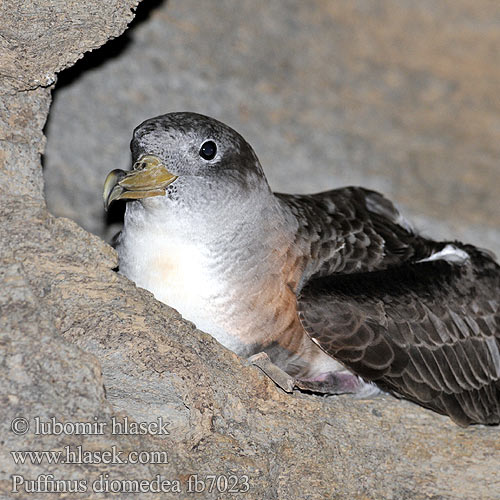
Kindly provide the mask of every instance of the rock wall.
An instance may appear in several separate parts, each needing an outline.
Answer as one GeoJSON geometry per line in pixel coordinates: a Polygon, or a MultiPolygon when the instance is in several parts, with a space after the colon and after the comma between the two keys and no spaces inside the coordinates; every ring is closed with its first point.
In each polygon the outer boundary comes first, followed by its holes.
{"type": "Polygon", "coordinates": [[[116,227],[106,233],[100,193],[104,177],[111,168],[128,168],[131,130],[143,120],[164,112],[189,110],[211,115],[233,126],[254,146],[274,190],[286,192],[314,192],[352,184],[379,190],[398,203],[421,230],[439,239],[461,239],[500,253],[500,180],[498,131],[500,67],[500,8],[493,2],[459,0],[411,2],[407,1],[287,1],[242,0],[236,9],[231,1],[207,0],[200,9],[197,0],[155,2],[148,12],[120,39],[80,62],[77,67],[62,75],[47,129],[48,140],[45,168],[47,202],[52,213],[72,218],[88,231],[109,238],[116,227]]]}
{"type": "MultiPolygon", "coordinates": [[[[263,499],[302,498],[498,498],[498,471],[500,463],[500,437],[498,429],[479,427],[460,429],[447,419],[390,396],[360,402],[347,397],[323,398],[302,394],[285,395],[258,371],[180,318],[177,313],[114,272],[116,254],[104,241],[81,228],[73,221],[50,214],[45,206],[40,156],[44,147],[43,129],[57,72],[74,63],[79,57],[123,32],[132,18],[136,2],[40,0],[32,3],[5,2],[1,3],[0,59],[0,375],[1,399],[0,498],[192,498],[187,489],[208,474],[236,478],[235,488],[244,491],[248,480],[247,498],[263,499]],[[142,463],[63,463],[15,464],[13,450],[64,451],[68,445],[71,451],[118,451],[121,459],[136,451],[166,451],[169,463],[157,464],[151,455],[142,463]],[[122,494],[97,492],[105,480],[152,480],[157,476],[179,482],[181,493],[122,494]],[[113,418],[122,423],[124,418],[138,422],[168,422],[168,435],[151,432],[140,436],[112,432],[113,418]],[[42,422],[100,422],[102,434],[60,433],[55,429],[45,434],[37,428],[37,418],[42,422]],[[52,479],[80,481],[81,493],[27,493],[34,488],[55,488],[52,479]]],[[[235,494],[204,491],[199,498],[231,498],[235,494]]],[[[186,32],[203,29],[203,25],[184,24],[174,18],[186,32]]],[[[128,90],[134,93],[134,80],[128,90]]]]}

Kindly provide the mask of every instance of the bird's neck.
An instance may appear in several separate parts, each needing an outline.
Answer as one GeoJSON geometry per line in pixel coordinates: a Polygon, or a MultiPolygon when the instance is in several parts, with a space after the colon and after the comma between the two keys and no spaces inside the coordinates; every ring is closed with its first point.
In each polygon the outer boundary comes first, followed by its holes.
{"type": "Polygon", "coordinates": [[[293,225],[286,218],[273,193],[259,193],[269,198],[264,202],[251,197],[234,201],[230,199],[222,205],[205,210],[201,207],[187,211],[184,206],[173,204],[169,207],[157,211],[162,214],[158,217],[149,205],[146,210],[139,202],[128,203],[125,219],[125,226],[119,250],[120,257],[123,262],[122,272],[140,284],[143,269],[139,270],[141,264],[163,256],[174,255],[176,259],[185,260],[182,253],[200,261],[204,267],[204,272],[218,272],[224,280],[245,281],[259,287],[259,276],[265,276],[285,266],[293,243],[293,225]],[[128,263],[136,263],[135,269],[128,263]]]}
{"type": "MultiPolygon", "coordinates": [[[[126,215],[125,226],[118,249],[120,260],[120,271],[141,287],[150,291],[160,300],[172,306],[202,329],[210,333],[225,345],[244,356],[254,340],[255,332],[246,331],[246,325],[252,325],[254,320],[250,316],[258,310],[263,318],[276,317],[276,309],[291,292],[287,284],[292,240],[291,235],[283,229],[291,227],[283,217],[283,212],[276,209],[272,200],[268,203],[246,203],[241,201],[238,206],[227,204],[215,214],[185,213],[183,217],[174,208],[170,211],[164,211],[163,221],[150,221],[151,210],[146,210],[139,204],[129,204],[126,215]],[[257,208],[265,205],[265,210],[257,208]]],[[[260,334],[265,337],[269,333],[263,328],[260,334]]]]}

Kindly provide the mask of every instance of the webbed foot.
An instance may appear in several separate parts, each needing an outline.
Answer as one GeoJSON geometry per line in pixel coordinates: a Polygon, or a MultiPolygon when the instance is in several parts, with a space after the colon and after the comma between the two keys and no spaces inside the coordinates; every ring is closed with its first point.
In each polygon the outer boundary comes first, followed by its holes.
{"type": "Polygon", "coordinates": [[[277,385],[286,392],[291,393],[295,385],[296,380],[272,362],[269,357],[265,352],[260,352],[247,359],[251,362],[250,363],[256,366],[260,369],[277,385]]]}
{"type": "Polygon", "coordinates": [[[288,374],[272,362],[269,357],[265,352],[260,352],[248,358],[251,363],[259,368],[278,386],[286,392],[291,393],[294,389],[328,395],[352,394],[359,398],[364,398],[371,397],[382,392],[375,384],[366,382],[358,376],[346,371],[326,372],[314,378],[306,379],[296,379],[288,374]]]}

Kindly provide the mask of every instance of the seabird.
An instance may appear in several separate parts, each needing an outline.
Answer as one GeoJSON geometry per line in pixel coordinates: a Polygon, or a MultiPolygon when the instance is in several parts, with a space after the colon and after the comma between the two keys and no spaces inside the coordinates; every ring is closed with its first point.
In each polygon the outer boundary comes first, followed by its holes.
{"type": "Polygon", "coordinates": [[[131,145],[133,164],[132,171],[113,170],[105,180],[104,197],[106,209],[114,200],[127,199],[123,230],[117,244],[120,272],[195,323],[198,327],[241,356],[268,360],[299,387],[329,394],[349,393],[365,395],[385,390],[452,418],[459,425],[500,423],[500,268],[489,252],[455,241],[434,241],[417,234],[390,201],[377,192],[359,187],[348,187],[310,195],[272,193],[256,154],[242,136],[221,122],[195,113],[169,113],[145,121],[135,129],[131,145]]]}

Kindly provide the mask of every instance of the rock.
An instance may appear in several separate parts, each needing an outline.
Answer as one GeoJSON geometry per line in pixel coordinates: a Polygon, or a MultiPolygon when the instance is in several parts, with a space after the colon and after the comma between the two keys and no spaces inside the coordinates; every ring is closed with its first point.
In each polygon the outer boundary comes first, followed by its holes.
{"type": "Polygon", "coordinates": [[[132,129],[145,119],[166,112],[187,110],[215,116],[239,131],[254,146],[275,191],[310,193],[354,183],[381,191],[400,205],[422,231],[440,239],[458,239],[500,252],[500,216],[498,205],[500,180],[498,135],[500,60],[500,31],[495,28],[500,8],[490,2],[443,1],[437,6],[430,2],[380,2],[340,0],[331,5],[297,0],[270,2],[245,0],[234,10],[215,0],[204,1],[202,10],[195,0],[161,2],[110,48],[94,54],[85,73],[85,60],[61,77],[47,129],[49,138],[45,166],[47,202],[52,213],[69,217],[96,234],[110,238],[117,227],[108,232],[103,217],[101,191],[104,178],[112,168],[130,168],[129,143],[132,129]]]}
{"type": "MultiPolygon", "coordinates": [[[[125,29],[136,2],[96,2],[39,0],[31,6],[2,5],[2,65],[0,133],[3,140],[0,155],[0,366],[1,404],[0,498],[76,498],[72,493],[28,495],[27,488],[42,487],[45,474],[66,482],[58,486],[79,487],[83,498],[124,497],[110,491],[113,485],[124,490],[127,480],[170,480],[171,493],[137,494],[137,498],[192,498],[188,491],[211,474],[219,476],[219,489],[224,489],[224,477],[242,491],[249,487],[248,498],[496,498],[500,457],[499,429],[478,426],[462,430],[446,418],[390,396],[360,402],[347,397],[326,398],[280,391],[255,368],[182,319],[180,315],[112,270],[117,264],[115,252],[105,242],[68,219],[52,216],[45,207],[40,156],[44,146],[42,130],[49,108],[53,74],[125,29]],[[139,451],[158,451],[168,455],[142,455],[145,463],[62,463],[16,464],[12,452],[23,450],[65,452],[68,445],[71,451],[116,452],[115,462],[139,451]],[[123,423],[126,417],[129,422],[168,422],[168,434],[149,433],[142,435],[112,433],[113,422],[123,423]],[[100,424],[101,433],[74,434],[78,422],[100,424]],[[55,426],[49,434],[37,433],[37,421],[55,426]],[[174,491],[177,480],[182,493],[174,491]],[[104,496],[98,488],[109,488],[104,496]],[[65,423],[65,433],[57,430],[65,423]]],[[[200,498],[230,498],[235,494],[204,491],[200,498]]],[[[209,30],[209,26],[178,22],[182,30],[209,30]]],[[[155,23],[163,22],[163,7],[152,17],[155,23]]],[[[239,36],[250,38],[242,19],[239,36]]],[[[73,161],[79,164],[81,152],[74,150],[73,161]]],[[[134,93],[135,80],[126,84],[134,93]]],[[[273,27],[276,12],[268,20],[273,27]]],[[[187,70],[191,60],[183,60],[187,70]]]]}

